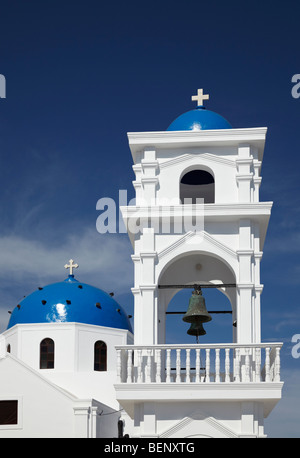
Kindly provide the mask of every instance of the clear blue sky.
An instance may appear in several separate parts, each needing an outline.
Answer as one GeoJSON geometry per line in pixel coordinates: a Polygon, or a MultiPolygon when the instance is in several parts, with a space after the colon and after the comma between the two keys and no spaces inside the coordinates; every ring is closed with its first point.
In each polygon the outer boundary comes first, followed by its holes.
{"type": "MultiPolygon", "coordinates": [[[[299,2],[249,1],[188,1],[116,2],[82,1],[10,1],[0,3],[0,73],[6,77],[7,87],[6,99],[0,100],[0,331],[5,329],[11,308],[38,286],[65,278],[64,264],[71,257],[80,263],[77,278],[109,291],[115,291],[117,299],[131,314],[133,310],[131,249],[126,235],[99,235],[96,230],[96,201],[105,195],[117,200],[119,189],[128,189],[128,200],[133,197],[131,158],[126,135],[128,131],[165,130],[178,115],[194,107],[190,97],[201,87],[211,95],[207,108],[221,114],[235,127],[269,127],[262,172],[261,200],[274,202],[262,263],[261,279],[265,286],[262,298],[262,336],[264,341],[283,341],[282,360],[282,376],[285,381],[284,397],[265,424],[269,436],[300,437],[300,360],[291,357],[292,335],[300,333],[299,299],[300,269],[300,242],[299,169],[300,145],[299,128],[300,100],[291,97],[292,75],[300,73],[299,54],[299,2]]],[[[217,326],[224,329],[223,321],[217,326]]]]}

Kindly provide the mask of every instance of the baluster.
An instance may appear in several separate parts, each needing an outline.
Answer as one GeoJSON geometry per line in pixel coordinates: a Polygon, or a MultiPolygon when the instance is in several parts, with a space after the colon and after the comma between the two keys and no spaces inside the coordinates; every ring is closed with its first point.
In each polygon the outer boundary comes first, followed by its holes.
{"type": "Polygon", "coordinates": [[[210,348],[206,349],[206,372],[205,379],[206,383],[209,383],[210,381],[210,349],[208,349],[210,348]]]}
{"type": "Polygon", "coordinates": [[[181,364],[180,355],[181,351],[180,349],[176,349],[176,383],[179,383],[181,380],[180,371],[181,373],[181,364]]]}
{"type": "Polygon", "coordinates": [[[171,349],[167,349],[166,367],[166,383],[170,383],[171,380],[170,379],[171,361],[171,349]]]}
{"type": "Polygon", "coordinates": [[[142,383],[142,351],[143,350],[139,349],[137,350],[138,360],[137,365],[138,363],[137,372],[137,383],[142,383]]]}
{"type": "Polygon", "coordinates": [[[215,382],[218,383],[220,382],[220,349],[215,349],[215,382]]]}
{"type": "Polygon", "coordinates": [[[231,349],[227,348],[225,350],[225,382],[228,383],[230,382],[230,350],[231,349]]]}
{"type": "Polygon", "coordinates": [[[276,382],[280,382],[280,347],[276,347],[275,365],[275,374],[274,381],[276,382]]]}
{"type": "Polygon", "coordinates": [[[250,349],[248,348],[246,348],[245,351],[245,372],[244,376],[245,382],[249,382],[250,380],[250,360],[249,353],[250,349]]]}
{"type": "Polygon", "coordinates": [[[237,348],[235,350],[235,359],[234,363],[235,373],[235,382],[240,382],[240,350],[241,349],[237,348]]]}
{"type": "Polygon", "coordinates": [[[186,383],[190,383],[190,349],[186,349],[186,383]]]}
{"type": "Polygon", "coordinates": [[[196,348],[196,373],[195,382],[198,383],[200,382],[200,349],[198,348],[196,348]]]}
{"type": "Polygon", "coordinates": [[[132,349],[128,349],[127,352],[127,383],[132,383],[132,355],[133,351],[132,349]]]}
{"type": "Polygon", "coordinates": [[[270,349],[268,346],[265,350],[265,382],[270,382],[270,349]]]}
{"type": "Polygon", "coordinates": [[[157,383],[161,383],[161,349],[157,349],[156,352],[156,381],[157,383]]]}
{"type": "Polygon", "coordinates": [[[122,379],[121,366],[121,351],[119,348],[117,351],[117,383],[122,383],[122,379]]]}
{"type": "Polygon", "coordinates": [[[147,360],[146,377],[146,382],[149,383],[151,382],[151,349],[148,349],[147,356],[147,360]]]}
{"type": "Polygon", "coordinates": [[[261,380],[261,350],[260,348],[256,348],[255,357],[256,355],[255,364],[255,376],[256,382],[260,382],[261,380]]]}

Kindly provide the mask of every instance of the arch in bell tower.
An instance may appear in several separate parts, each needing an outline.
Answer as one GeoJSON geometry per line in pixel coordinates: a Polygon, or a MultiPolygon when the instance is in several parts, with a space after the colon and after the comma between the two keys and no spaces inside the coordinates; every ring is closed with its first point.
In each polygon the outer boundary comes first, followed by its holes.
{"type": "Polygon", "coordinates": [[[201,167],[193,167],[192,169],[184,170],[181,176],[180,183],[180,200],[182,204],[187,203],[196,204],[198,199],[203,199],[203,204],[210,203],[215,203],[215,182],[214,177],[212,172],[205,169],[201,167]]]}
{"type": "MultiPolygon", "coordinates": [[[[181,290],[180,285],[188,285],[201,284],[205,285],[222,284],[236,284],[236,276],[231,265],[221,257],[206,250],[201,249],[194,247],[191,249],[174,256],[164,265],[158,278],[158,295],[157,299],[158,309],[158,343],[165,343],[166,335],[166,313],[169,305],[174,296],[181,290]],[[178,285],[178,288],[164,288],[165,285],[178,285]]],[[[236,321],[236,287],[229,288],[218,288],[218,290],[228,298],[232,312],[232,322],[236,321]]],[[[236,338],[235,327],[232,338],[234,342],[236,338]]],[[[205,287],[202,292],[205,297],[205,287]]],[[[192,294],[193,287],[189,290],[192,294]]],[[[185,304],[186,308],[189,304],[185,304]]]]}

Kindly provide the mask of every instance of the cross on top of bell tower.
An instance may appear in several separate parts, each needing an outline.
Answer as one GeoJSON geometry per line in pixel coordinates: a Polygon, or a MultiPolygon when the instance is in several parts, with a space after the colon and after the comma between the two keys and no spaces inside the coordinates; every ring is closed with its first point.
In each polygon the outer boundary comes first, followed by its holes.
{"type": "Polygon", "coordinates": [[[207,94],[203,94],[203,89],[199,89],[198,88],[197,95],[192,96],[191,99],[193,101],[197,101],[198,108],[200,106],[203,106],[203,101],[209,99],[209,95],[207,94]]]}

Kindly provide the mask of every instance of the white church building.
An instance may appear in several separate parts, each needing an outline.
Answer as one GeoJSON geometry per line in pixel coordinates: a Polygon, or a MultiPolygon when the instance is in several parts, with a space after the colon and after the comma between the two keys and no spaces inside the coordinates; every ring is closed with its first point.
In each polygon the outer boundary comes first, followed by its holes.
{"type": "Polygon", "coordinates": [[[0,438],[35,437],[96,438],[115,438],[127,435],[131,438],[265,438],[264,421],[281,398],[283,383],[280,377],[280,343],[261,343],[261,296],[263,288],[260,277],[260,263],[273,202],[260,202],[261,169],[267,128],[234,128],[221,116],[205,108],[202,102],[209,98],[200,90],[193,98],[198,106],[175,119],[166,131],[129,133],[128,137],[135,175],[134,187],[136,192],[136,204],[120,208],[133,249],[134,276],[132,291],[134,298],[134,332],[127,315],[112,295],[75,278],[74,271],[78,266],[72,259],[65,267],[70,270],[68,277],[59,282],[39,288],[17,304],[11,314],[7,329],[0,336],[0,438]],[[200,343],[208,321],[214,321],[213,313],[207,311],[205,300],[206,288],[214,288],[227,297],[231,306],[232,343],[200,343]],[[197,340],[193,344],[166,343],[166,316],[169,302],[181,289],[189,289],[192,294],[181,323],[197,340]]]}

